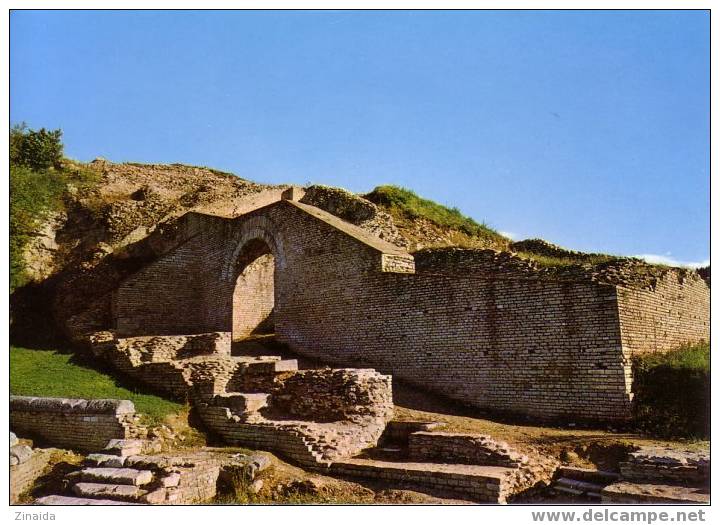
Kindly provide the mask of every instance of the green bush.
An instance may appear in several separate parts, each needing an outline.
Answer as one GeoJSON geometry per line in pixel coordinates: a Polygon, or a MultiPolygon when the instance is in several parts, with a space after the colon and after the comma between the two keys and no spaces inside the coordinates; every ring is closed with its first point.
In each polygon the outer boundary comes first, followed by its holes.
{"type": "Polygon", "coordinates": [[[11,164],[10,169],[10,272],[10,292],[27,283],[27,278],[23,256],[24,249],[28,242],[36,233],[40,222],[47,212],[58,209],[61,204],[61,197],[66,187],[66,183],[61,173],[37,172],[28,167],[11,164]]]}
{"type": "Polygon", "coordinates": [[[53,167],[59,170],[63,155],[63,145],[61,141],[62,133],[60,129],[47,131],[44,127],[37,131],[30,129],[23,123],[15,126],[10,131],[10,165],[25,166],[36,171],[41,171],[53,167]]]}
{"type": "Polygon", "coordinates": [[[693,345],[687,345],[668,353],[647,355],[634,359],[634,365],[635,419],[639,429],[654,436],[668,438],[695,438],[700,439],[709,437],[710,425],[710,345],[706,341],[693,345]]]}

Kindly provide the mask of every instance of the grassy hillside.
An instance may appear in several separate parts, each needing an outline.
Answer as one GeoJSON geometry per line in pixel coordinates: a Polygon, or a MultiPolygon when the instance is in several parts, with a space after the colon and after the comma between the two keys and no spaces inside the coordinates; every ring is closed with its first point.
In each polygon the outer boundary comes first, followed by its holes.
{"type": "Polygon", "coordinates": [[[134,403],[137,411],[146,416],[152,423],[159,423],[167,416],[178,413],[184,408],[181,404],[147,393],[142,393],[134,389],[120,386],[115,379],[97,370],[77,363],[72,355],[59,353],[51,350],[34,350],[17,347],[10,347],[10,390],[12,394],[45,397],[59,397],[89,399],[128,399],[134,403]]]}
{"type": "Polygon", "coordinates": [[[438,226],[459,231],[469,236],[483,238],[493,243],[506,246],[508,239],[483,223],[479,223],[469,217],[464,215],[455,207],[449,208],[431,200],[420,197],[412,191],[398,186],[386,185],[376,187],[373,191],[363,197],[383,207],[396,218],[403,219],[426,219],[438,226]]]}

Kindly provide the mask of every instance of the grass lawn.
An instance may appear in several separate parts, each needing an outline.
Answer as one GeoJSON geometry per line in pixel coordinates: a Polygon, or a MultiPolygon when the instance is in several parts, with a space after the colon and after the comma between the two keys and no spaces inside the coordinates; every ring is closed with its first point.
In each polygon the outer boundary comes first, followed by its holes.
{"type": "Polygon", "coordinates": [[[131,387],[120,386],[116,379],[100,371],[77,363],[72,354],[65,354],[50,350],[34,350],[11,346],[10,353],[10,390],[13,395],[91,399],[130,399],[135,405],[137,412],[145,416],[152,422],[159,423],[167,416],[175,414],[184,409],[184,405],[147,393],[142,393],[131,387]]]}

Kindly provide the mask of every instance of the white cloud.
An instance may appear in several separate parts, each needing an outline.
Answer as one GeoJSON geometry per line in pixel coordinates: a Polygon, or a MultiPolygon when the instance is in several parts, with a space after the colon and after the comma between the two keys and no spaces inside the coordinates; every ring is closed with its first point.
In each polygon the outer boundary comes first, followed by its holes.
{"type": "Polygon", "coordinates": [[[649,263],[656,264],[662,264],[670,266],[674,266],[694,268],[698,268],[708,266],[710,263],[709,259],[697,262],[685,261],[680,261],[666,255],[650,254],[642,254],[640,255],[633,256],[642,259],[649,263]]]}
{"type": "Polygon", "coordinates": [[[517,234],[513,232],[502,231],[498,231],[499,234],[512,240],[516,240],[517,238],[517,234]]]}

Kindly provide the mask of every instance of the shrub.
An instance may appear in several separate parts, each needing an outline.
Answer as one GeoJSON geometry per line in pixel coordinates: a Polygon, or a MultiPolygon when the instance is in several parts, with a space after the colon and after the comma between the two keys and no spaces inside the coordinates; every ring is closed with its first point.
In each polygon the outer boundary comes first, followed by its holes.
{"type": "Polygon", "coordinates": [[[669,353],[651,354],[634,359],[633,365],[634,371],[635,413],[636,423],[641,431],[660,437],[671,438],[708,438],[710,428],[710,372],[709,368],[710,350],[709,343],[704,342],[693,345],[687,345],[669,353]]]}
{"type": "Polygon", "coordinates": [[[47,131],[44,127],[37,131],[30,129],[24,123],[10,128],[10,165],[24,166],[37,171],[45,170],[52,167],[60,170],[60,164],[63,157],[63,145],[61,141],[62,133],[60,129],[47,131]]]}
{"type": "Polygon", "coordinates": [[[10,182],[10,288],[11,292],[18,287],[26,284],[27,280],[23,255],[24,248],[35,233],[41,220],[47,212],[58,208],[61,203],[61,197],[65,187],[65,181],[60,173],[49,174],[44,172],[37,172],[28,167],[10,164],[10,182]]]}

